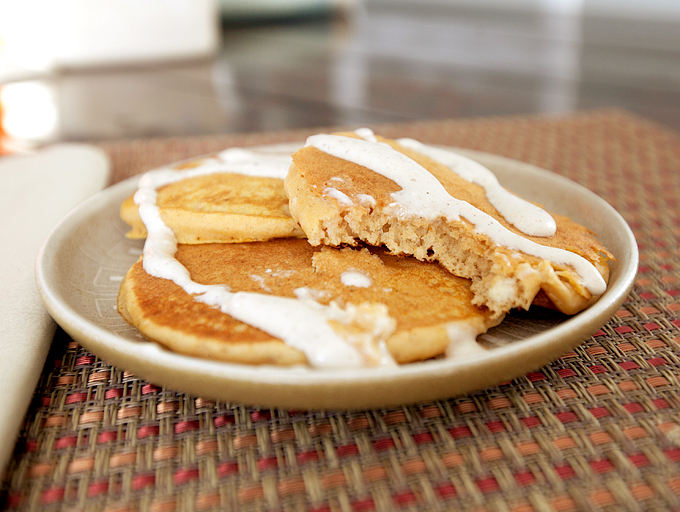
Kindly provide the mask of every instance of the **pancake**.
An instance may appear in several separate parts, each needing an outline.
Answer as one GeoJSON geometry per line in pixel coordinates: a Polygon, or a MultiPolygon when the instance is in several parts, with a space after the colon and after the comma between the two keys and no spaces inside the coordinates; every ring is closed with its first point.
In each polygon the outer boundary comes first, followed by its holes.
{"type": "Polygon", "coordinates": [[[332,135],[318,135],[309,138],[306,146],[293,154],[293,163],[285,180],[285,189],[290,201],[290,213],[299,223],[311,244],[337,246],[364,243],[387,247],[392,253],[412,255],[423,261],[437,261],[455,275],[471,279],[475,304],[485,306],[499,316],[515,308],[527,309],[535,301],[571,315],[593,303],[605,289],[609,271],[607,261],[613,257],[591,231],[560,214],[540,215],[547,225],[535,227],[535,232],[548,231],[548,222],[553,222],[554,234],[531,235],[524,232],[533,230],[535,205],[522,204],[532,215],[517,215],[518,203],[506,193],[500,202],[497,197],[503,190],[494,190],[492,195],[484,186],[463,177],[439,160],[447,156],[438,152],[436,160],[424,153],[426,148],[406,141],[402,144],[369,134],[363,139],[355,132],[332,135]],[[504,201],[514,205],[502,214],[497,206],[504,201]],[[524,220],[530,227],[518,228],[524,220]]]}
{"type": "MultiPolygon", "coordinates": [[[[188,271],[193,281],[206,285],[226,285],[233,292],[250,292],[252,297],[283,297],[294,299],[291,303],[318,303],[334,311],[353,311],[352,322],[345,322],[340,314],[329,322],[340,337],[359,348],[365,363],[371,365],[380,363],[380,344],[384,344],[396,363],[407,363],[445,355],[457,355],[483,350],[474,341],[476,336],[499,322],[500,318],[485,308],[473,306],[469,280],[454,276],[437,264],[420,262],[414,258],[391,255],[381,248],[314,248],[304,240],[290,238],[254,243],[179,245],[175,257],[188,271]]],[[[141,258],[127,273],[120,288],[118,306],[120,314],[146,336],[177,352],[200,357],[236,363],[285,365],[310,364],[310,359],[305,352],[286,343],[279,337],[236,319],[214,307],[200,301],[170,280],[153,277],[145,272],[141,258]]],[[[253,314],[265,320],[277,314],[265,307],[253,314]]],[[[310,327],[310,343],[316,342],[310,327]]]]}
{"type": "MultiPolygon", "coordinates": [[[[251,156],[261,160],[264,154],[252,152],[230,150],[214,156],[185,162],[171,167],[171,171],[186,171],[187,177],[159,188],[156,202],[163,222],[173,230],[178,243],[191,244],[257,241],[283,237],[301,237],[305,235],[290,215],[282,178],[289,165],[289,155],[265,154],[264,165],[248,165],[254,163],[243,158],[251,156]],[[239,155],[241,159],[234,162],[233,154],[239,155]],[[240,172],[226,172],[233,169],[240,172]]],[[[148,235],[133,196],[129,196],[121,205],[120,216],[131,228],[126,236],[132,239],[143,239],[148,235]]]]}
{"type": "Polygon", "coordinates": [[[481,169],[444,151],[407,140],[391,141],[362,130],[345,134],[313,136],[294,156],[233,149],[145,174],[136,193],[122,204],[121,215],[132,228],[129,237],[147,237],[143,257],[126,274],[118,295],[118,312],[148,338],[182,354],[235,363],[319,367],[351,367],[409,363],[438,357],[470,355],[482,351],[475,338],[499,322],[510,309],[544,305],[572,315],[595,301],[607,285],[609,254],[592,232],[563,216],[551,214],[508,193],[481,169]]]}

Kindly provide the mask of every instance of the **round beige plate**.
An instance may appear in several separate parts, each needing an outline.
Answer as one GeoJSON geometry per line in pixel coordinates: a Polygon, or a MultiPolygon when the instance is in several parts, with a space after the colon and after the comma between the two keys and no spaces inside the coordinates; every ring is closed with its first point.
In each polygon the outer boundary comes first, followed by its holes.
{"type": "MultiPolygon", "coordinates": [[[[596,304],[572,318],[545,314],[544,309],[511,316],[483,337],[495,347],[483,354],[462,359],[428,361],[387,369],[316,370],[305,368],[256,367],[203,360],[173,353],[152,342],[146,341],[117,314],[116,297],[121,278],[142,252],[142,243],[124,238],[127,227],[118,217],[121,201],[136,189],[137,178],[129,179],[103,191],[79,206],[58,225],[45,242],[38,259],[37,272],[38,287],[47,309],[64,330],[83,346],[106,361],[159,385],[204,397],[253,405],[292,408],[359,408],[387,406],[450,397],[497,384],[522,375],[554,360],[577,345],[601,327],[618,310],[631,288],[637,271],[638,253],[634,236],[623,218],[602,199],[570,180],[527,164],[492,155],[465,150],[457,150],[492,169],[507,188],[556,212],[566,214],[594,231],[615,256],[609,288],[596,304]]],[[[298,146],[287,146],[292,152],[298,146]]]]}

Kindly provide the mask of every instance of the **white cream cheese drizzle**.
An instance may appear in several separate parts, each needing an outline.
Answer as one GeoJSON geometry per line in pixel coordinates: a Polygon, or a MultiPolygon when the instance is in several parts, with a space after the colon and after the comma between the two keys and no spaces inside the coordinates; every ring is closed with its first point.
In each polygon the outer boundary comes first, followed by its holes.
{"type": "Polygon", "coordinates": [[[198,176],[220,173],[230,173],[241,174],[256,177],[266,177],[284,179],[292,162],[290,154],[276,154],[260,152],[238,148],[231,148],[221,152],[214,158],[208,158],[202,161],[198,166],[180,170],[169,167],[162,167],[145,173],[140,180],[140,189],[143,181],[145,187],[155,190],[160,187],[182,180],[198,176]]]}
{"type": "Polygon", "coordinates": [[[550,237],[556,233],[557,227],[554,218],[545,210],[511,193],[500,185],[495,175],[487,168],[475,161],[451,151],[426,145],[412,139],[398,139],[397,141],[400,145],[419,152],[446,166],[462,178],[483,187],[488,200],[501,214],[508,222],[527,235],[542,237],[550,237]]]}
{"type": "Polygon", "coordinates": [[[328,196],[333,198],[340,203],[350,207],[354,203],[347,195],[336,189],[330,187],[326,187],[323,192],[325,196],[328,196]]]}
{"type": "Polygon", "coordinates": [[[218,159],[229,165],[229,172],[244,174],[249,176],[264,177],[268,177],[284,179],[292,162],[291,154],[283,153],[277,153],[261,152],[240,148],[230,148],[223,151],[218,154],[218,159]]]}
{"type": "Polygon", "coordinates": [[[356,197],[359,200],[360,204],[367,206],[375,206],[376,202],[374,198],[370,195],[364,194],[357,194],[356,197]]]}
{"type": "MultiPolygon", "coordinates": [[[[291,161],[290,156],[263,155],[249,150],[231,149],[220,153],[217,158],[206,160],[199,166],[181,171],[164,168],[146,173],[140,180],[134,198],[148,233],[143,252],[143,269],[154,277],[170,280],[194,296],[195,300],[217,308],[236,319],[262,330],[305,353],[311,366],[322,368],[363,366],[366,362],[362,352],[332,329],[329,320],[347,324],[355,320],[356,312],[334,306],[324,306],[310,298],[297,299],[247,292],[232,293],[228,287],[223,285],[205,285],[194,282],[186,268],[174,258],[177,248],[177,242],[171,229],[163,223],[156,201],[159,187],[194,176],[220,172],[231,172],[255,176],[283,178],[291,161]]],[[[390,325],[393,320],[383,311],[385,318],[380,315],[366,319],[362,317],[363,323],[373,322],[373,329],[385,333],[378,326],[390,325]]],[[[391,365],[395,364],[384,352],[384,342],[378,340],[379,365],[391,365]]],[[[369,336],[370,340],[361,342],[365,345],[374,339],[369,336]]]]}
{"type": "Polygon", "coordinates": [[[458,359],[485,353],[486,351],[476,340],[478,333],[476,329],[472,326],[463,322],[450,322],[445,326],[449,340],[449,344],[446,351],[447,358],[454,358],[458,359]]]}
{"type": "Polygon", "coordinates": [[[573,267],[579,275],[585,287],[594,295],[601,295],[606,290],[606,283],[595,267],[585,259],[568,251],[541,245],[527,239],[507,229],[495,219],[466,202],[453,198],[430,172],[405,155],[393,149],[388,145],[355,138],[335,135],[319,134],[307,138],[306,146],[312,146],[331,155],[363,166],[394,181],[402,190],[391,194],[395,201],[389,205],[399,219],[424,218],[431,221],[440,218],[456,221],[463,217],[474,225],[476,232],[488,236],[495,244],[536,256],[554,263],[573,267]]]}
{"type": "Polygon", "coordinates": [[[266,284],[265,279],[264,277],[253,274],[252,273],[249,277],[259,285],[261,289],[268,293],[272,293],[272,291],[266,284]]]}
{"type": "MultiPolygon", "coordinates": [[[[387,331],[387,325],[392,321],[387,314],[373,317],[373,332],[366,335],[361,351],[334,331],[329,324],[329,319],[349,324],[358,314],[352,306],[344,310],[335,305],[324,306],[315,301],[324,293],[314,290],[296,289],[296,299],[246,292],[232,293],[226,285],[202,285],[191,280],[189,273],[174,257],[178,245],[172,231],[162,222],[156,200],[159,187],[199,175],[228,172],[260,177],[285,178],[292,160],[288,153],[231,148],[203,161],[199,166],[179,171],[168,167],[148,172],[140,180],[135,199],[149,235],[144,248],[144,270],[151,275],[175,282],[198,301],[219,308],[222,312],[272,335],[305,353],[312,367],[357,367],[366,364],[362,351],[377,351],[381,367],[395,365],[382,340],[376,347],[372,337],[387,331]]],[[[488,234],[496,243],[576,268],[590,291],[595,294],[604,291],[604,282],[598,272],[585,260],[572,253],[544,247],[513,235],[494,220],[466,203],[452,199],[435,179],[437,187],[422,177],[430,174],[413,161],[377,141],[370,129],[359,129],[356,133],[370,143],[370,147],[348,147],[342,136],[314,136],[307,143],[334,155],[368,167],[398,183],[403,189],[391,205],[401,217],[412,215],[438,216],[431,205],[440,202],[439,214],[452,219],[462,216],[475,224],[478,231],[488,234]],[[388,167],[397,166],[397,170],[390,173],[382,172],[380,163],[387,155],[388,167]]],[[[457,358],[483,350],[475,341],[476,333],[467,326],[453,323],[446,327],[452,343],[446,355],[457,358]]],[[[459,172],[463,177],[490,189],[495,186],[488,177],[471,176],[475,167],[451,163],[458,155],[451,157],[432,148],[402,139],[400,143],[422,152],[459,172]]],[[[370,277],[347,272],[340,278],[346,286],[370,286],[370,277]]],[[[375,205],[375,199],[369,195],[362,195],[357,199],[363,204],[375,205]]],[[[340,191],[327,189],[334,196],[340,191]]],[[[501,208],[494,204],[499,211],[508,218],[501,208]]]]}
{"type": "Polygon", "coordinates": [[[350,269],[343,272],[340,277],[342,283],[346,286],[350,286],[364,288],[369,288],[372,284],[372,280],[370,276],[363,272],[355,269],[350,269]]]}
{"type": "Polygon", "coordinates": [[[371,129],[367,128],[359,128],[355,130],[355,132],[358,136],[370,142],[378,142],[376,137],[374,133],[371,129]]]}

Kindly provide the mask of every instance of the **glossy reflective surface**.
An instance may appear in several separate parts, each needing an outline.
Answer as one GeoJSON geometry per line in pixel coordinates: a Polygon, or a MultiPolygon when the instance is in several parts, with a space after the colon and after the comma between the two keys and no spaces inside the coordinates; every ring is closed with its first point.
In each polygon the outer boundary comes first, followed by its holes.
{"type": "Polygon", "coordinates": [[[247,23],[223,19],[221,47],[214,58],[139,66],[63,70],[39,81],[44,90],[26,89],[26,83],[11,84],[29,106],[43,100],[54,105],[19,135],[40,140],[97,140],[136,137],[190,135],[336,125],[355,125],[423,119],[562,112],[607,106],[620,107],[680,130],[680,9],[629,11],[617,8],[592,8],[600,2],[542,1],[520,3],[441,1],[416,2],[368,0],[336,12],[289,18],[273,18],[247,23]]]}

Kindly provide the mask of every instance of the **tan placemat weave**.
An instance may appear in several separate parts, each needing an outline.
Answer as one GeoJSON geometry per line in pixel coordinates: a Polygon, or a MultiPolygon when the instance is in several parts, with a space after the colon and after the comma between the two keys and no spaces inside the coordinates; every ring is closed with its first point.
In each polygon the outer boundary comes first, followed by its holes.
{"type": "MultiPolygon", "coordinates": [[[[178,510],[311,511],[473,510],[477,511],[672,510],[680,505],[680,398],[678,382],[680,347],[680,138],[666,129],[621,111],[604,110],[563,117],[523,117],[424,122],[378,127],[381,133],[496,153],[545,167],[583,184],[605,198],[625,216],[637,235],[641,251],[641,266],[635,288],[625,304],[604,327],[579,348],[546,367],[498,387],[450,400],[388,409],[347,412],[265,410],[209,401],[161,389],[100,360],[59,331],[4,484],[7,509],[174,511],[178,510]]],[[[101,144],[114,158],[114,181],[164,163],[229,146],[301,140],[312,131],[163,140],[139,140],[101,144]]]]}

